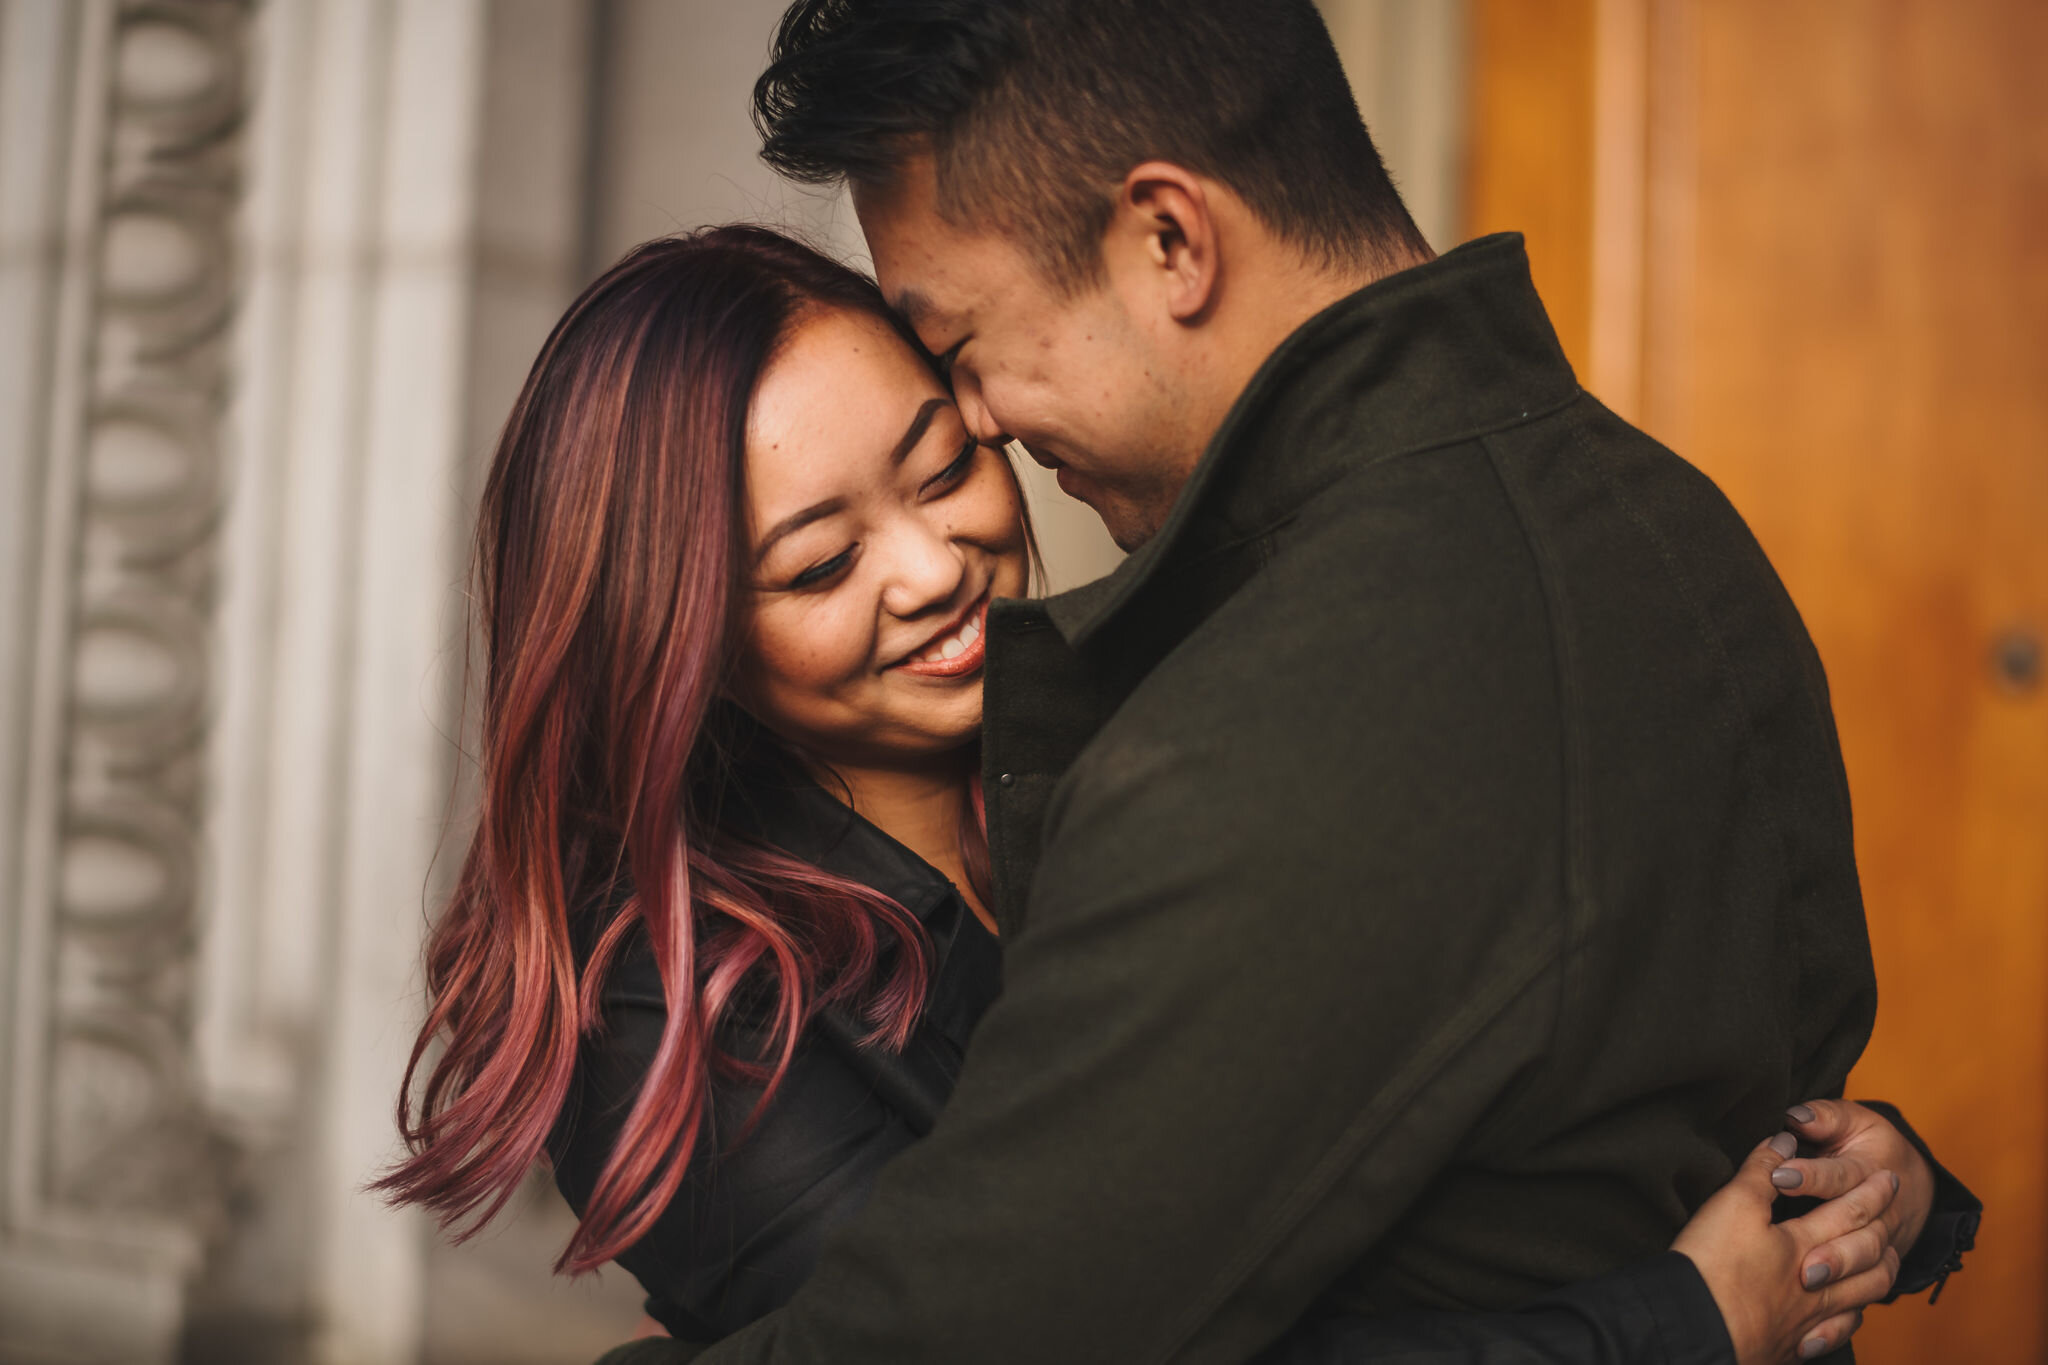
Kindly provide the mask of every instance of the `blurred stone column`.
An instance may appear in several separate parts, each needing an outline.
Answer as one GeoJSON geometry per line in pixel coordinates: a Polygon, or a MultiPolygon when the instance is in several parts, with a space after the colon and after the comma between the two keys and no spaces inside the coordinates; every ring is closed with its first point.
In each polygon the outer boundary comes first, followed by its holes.
{"type": "Polygon", "coordinates": [[[0,18],[0,259],[7,301],[0,309],[0,468],[4,468],[0,635],[9,704],[0,738],[5,889],[4,1189],[0,1189],[0,1354],[11,1360],[167,1360],[179,1323],[183,1287],[220,1212],[221,1149],[204,1109],[193,1044],[204,859],[205,763],[213,697],[212,621],[219,548],[222,454],[248,10],[240,4],[10,3],[0,18]]]}
{"type": "MultiPolygon", "coordinates": [[[[213,1108],[238,1123],[254,1220],[238,1229],[208,1304],[301,1327],[319,1363],[404,1365],[418,1354],[425,1228],[361,1190],[397,1152],[390,1111],[420,1008],[419,947],[449,785],[463,562],[465,393],[484,30],[481,0],[272,0],[256,27],[248,190],[242,223],[248,258],[231,444],[243,479],[229,513],[230,558],[219,628],[225,722],[213,746],[218,795],[210,828],[217,857],[202,1034],[213,1108]]],[[[233,1340],[216,1344],[218,1359],[250,1358],[233,1340]]]]}
{"type": "Polygon", "coordinates": [[[389,1108],[418,1009],[418,941],[447,790],[449,687],[440,676],[459,592],[465,363],[483,25],[477,0],[0,0],[0,999],[0,1360],[137,1364],[173,1359],[193,1279],[229,1212],[270,1222],[245,1276],[335,1364],[409,1361],[419,1338],[422,1229],[357,1192],[394,1150],[389,1108]]]}

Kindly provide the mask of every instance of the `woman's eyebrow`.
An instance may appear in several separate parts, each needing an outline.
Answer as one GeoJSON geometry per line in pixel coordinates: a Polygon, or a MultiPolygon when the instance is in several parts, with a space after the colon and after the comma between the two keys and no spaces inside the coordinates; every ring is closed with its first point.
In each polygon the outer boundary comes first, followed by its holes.
{"type": "Polygon", "coordinates": [[[844,498],[832,498],[812,505],[781,520],[764,534],[753,558],[754,564],[758,568],[774,545],[781,539],[818,521],[843,511],[846,505],[844,498]]]}
{"type": "MultiPolygon", "coordinates": [[[[820,502],[782,519],[763,535],[754,556],[754,564],[758,567],[779,540],[811,524],[845,510],[845,498],[832,498],[820,502]]],[[[889,454],[892,466],[902,462],[924,436],[937,412],[954,404],[950,397],[936,396],[927,399],[919,408],[902,437],[889,454]]]]}
{"type": "Polygon", "coordinates": [[[921,405],[901,439],[891,452],[891,465],[899,464],[905,459],[923,437],[937,411],[945,407],[952,406],[952,400],[947,397],[931,397],[921,405]]]}

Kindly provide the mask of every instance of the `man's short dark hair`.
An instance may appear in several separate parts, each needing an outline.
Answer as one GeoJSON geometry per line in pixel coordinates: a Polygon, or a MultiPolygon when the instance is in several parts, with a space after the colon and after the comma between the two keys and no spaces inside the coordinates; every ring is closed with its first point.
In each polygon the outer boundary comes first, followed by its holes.
{"type": "Polygon", "coordinates": [[[798,0],[780,22],[771,65],[755,86],[754,113],[766,161],[789,177],[812,183],[886,184],[905,160],[927,150],[934,156],[940,214],[955,224],[995,227],[1024,240],[1055,282],[1075,288],[1100,274],[1100,243],[1125,174],[1147,159],[1167,160],[1227,185],[1280,237],[1326,265],[1390,266],[1423,243],[1370,141],[1330,37],[1311,0],[798,0]]]}

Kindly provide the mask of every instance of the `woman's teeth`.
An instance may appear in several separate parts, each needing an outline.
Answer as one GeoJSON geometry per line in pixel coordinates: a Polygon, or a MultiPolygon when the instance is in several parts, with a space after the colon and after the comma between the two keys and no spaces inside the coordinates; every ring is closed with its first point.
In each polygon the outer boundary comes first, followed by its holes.
{"type": "Polygon", "coordinates": [[[936,662],[954,660],[967,650],[980,636],[981,632],[975,620],[969,619],[957,632],[928,648],[915,658],[920,662],[936,662]]]}

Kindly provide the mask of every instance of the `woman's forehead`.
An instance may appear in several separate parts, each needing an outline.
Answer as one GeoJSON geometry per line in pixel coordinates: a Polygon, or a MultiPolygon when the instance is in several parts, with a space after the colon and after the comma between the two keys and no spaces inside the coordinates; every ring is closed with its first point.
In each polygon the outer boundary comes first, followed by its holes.
{"type": "Polygon", "coordinates": [[[748,413],[747,450],[748,493],[757,535],[783,518],[827,498],[852,498],[864,491],[889,484],[904,438],[918,428],[944,421],[951,402],[926,362],[886,322],[865,313],[821,310],[802,321],[761,378],[748,413]]]}

